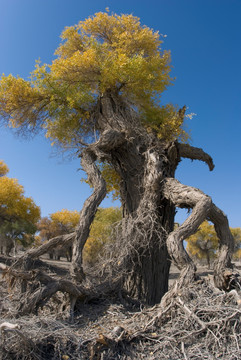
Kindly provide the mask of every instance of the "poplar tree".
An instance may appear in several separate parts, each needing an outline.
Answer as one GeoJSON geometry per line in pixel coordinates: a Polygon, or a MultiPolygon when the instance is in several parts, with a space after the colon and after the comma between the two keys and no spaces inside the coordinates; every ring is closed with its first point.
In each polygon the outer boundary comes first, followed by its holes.
{"type": "Polygon", "coordinates": [[[141,25],[140,20],[132,15],[123,15],[111,14],[107,11],[98,13],[74,26],[67,27],[62,34],[62,41],[55,53],[56,57],[50,65],[37,63],[29,81],[18,77],[2,76],[0,84],[0,115],[7,124],[21,132],[33,133],[42,129],[53,144],[75,152],[81,159],[81,166],[86,172],[94,193],[86,200],[80,215],[80,221],[74,233],[74,250],[71,271],[73,280],[80,284],[84,277],[84,270],[82,264],[82,254],[85,243],[88,238],[90,227],[98,207],[106,195],[106,183],[97,164],[104,164],[118,181],[123,214],[121,240],[115,254],[121,259],[114,262],[115,274],[119,274],[121,286],[130,294],[149,304],[157,303],[168,290],[168,279],[171,260],[180,268],[181,272],[177,287],[181,287],[195,279],[195,266],[183,246],[183,241],[195,232],[203,221],[207,218],[214,223],[220,246],[220,254],[215,269],[215,281],[217,286],[223,287],[223,275],[224,269],[231,266],[230,262],[233,249],[233,239],[229,229],[227,218],[222,211],[213,204],[212,199],[198,189],[183,185],[175,178],[175,171],[182,158],[204,161],[212,171],[214,167],[212,158],[201,149],[190,146],[185,143],[187,136],[183,128],[186,107],[179,109],[171,104],[162,105],[162,94],[172,82],[170,74],[170,52],[162,50],[162,36],[146,26],[141,25]],[[176,207],[193,209],[191,215],[180,227],[174,230],[174,216],[176,207]]]}

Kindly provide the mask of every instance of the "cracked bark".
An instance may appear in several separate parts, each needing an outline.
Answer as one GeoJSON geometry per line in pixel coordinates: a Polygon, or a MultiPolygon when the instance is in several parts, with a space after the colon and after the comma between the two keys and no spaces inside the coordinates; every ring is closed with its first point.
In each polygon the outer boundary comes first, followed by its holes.
{"type": "Polygon", "coordinates": [[[25,278],[25,281],[33,283],[41,283],[42,287],[38,287],[34,290],[29,292],[27,296],[24,294],[23,298],[18,308],[18,315],[25,315],[30,313],[34,313],[36,314],[39,308],[44,306],[53,295],[58,291],[69,294],[70,298],[70,317],[72,318],[73,314],[73,310],[77,299],[83,300],[90,296],[92,292],[86,290],[83,286],[77,285],[70,281],[66,279],[59,279],[57,280],[46,274],[41,271],[33,271],[31,275],[28,271],[28,273],[13,273],[11,274],[19,278],[25,278]]]}
{"type": "MultiPolygon", "coordinates": [[[[148,149],[144,154],[144,161],[143,166],[144,172],[142,180],[144,186],[138,204],[137,209],[126,217],[126,222],[123,228],[123,238],[126,237],[130,245],[128,255],[125,259],[125,270],[127,274],[124,278],[124,284],[125,288],[131,295],[136,297],[149,304],[154,304],[159,302],[164,293],[168,290],[168,278],[170,263],[166,245],[166,230],[173,230],[174,208],[170,203],[161,201],[160,196],[160,180],[163,176],[163,163],[166,159],[163,155],[164,147],[148,149]]],[[[129,248],[127,243],[126,248],[129,248]]]]}

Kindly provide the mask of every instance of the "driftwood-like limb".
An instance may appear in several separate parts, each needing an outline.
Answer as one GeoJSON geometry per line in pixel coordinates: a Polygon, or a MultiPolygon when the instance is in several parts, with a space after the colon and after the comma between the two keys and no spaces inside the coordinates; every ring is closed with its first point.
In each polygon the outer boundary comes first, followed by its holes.
{"type": "Polygon", "coordinates": [[[172,232],[169,235],[167,239],[167,245],[169,253],[175,264],[181,271],[180,277],[178,281],[178,288],[194,280],[196,269],[195,265],[190,257],[187,253],[184,247],[183,242],[186,238],[195,233],[200,225],[206,218],[211,206],[212,202],[210,198],[198,189],[183,185],[178,180],[171,178],[165,179],[163,191],[166,198],[172,202],[175,206],[183,208],[183,207],[194,208],[191,214],[182,225],[172,232]]]}
{"type": "Polygon", "coordinates": [[[17,334],[20,338],[22,338],[24,344],[28,346],[34,347],[34,344],[32,340],[24,334],[25,333],[21,330],[21,326],[18,324],[14,324],[7,322],[3,322],[0,326],[0,331],[1,341],[3,344],[5,337],[5,333],[9,332],[13,332],[17,334]]]}
{"type": "Polygon", "coordinates": [[[124,132],[121,132],[109,129],[109,130],[103,132],[99,140],[95,144],[91,144],[87,149],[83,151],[82,156],[81,164],[88,176],[88,180],[94,190],[90,197],[85,202],[80,214],[80,220],[76,230],[76,234],[73,249],[73,255],[71,267],[70,269],[72,277],[78,282],[82,281],[84,277],[82,266],[82,254],[83,248],[89,236],[90,226],[92,223],[98,207],[106,195],[106,184],[95,162],[98,159],[108,158],[107,153],[119,147],[125,140],[124,132]]]}
{"type": "Polygon", "coordinates": [[[183,242],[185,239],[196,232],[198,228],[205,219],[211,220],[214,224],[217,235],[220,241],[220,245],[219,256],[215,264],[215,275],[214,280],[217,287],[221,289],[229,290],[227,286],[227,280],[225,281],[224,273],[226,268],[231,268],[231,258],[234,246],[234,241],[230,231],[227,218],[221,210],[219,209],[212,203],[211,198],[198,189],[188,186],[182,185],[177,179],[169,178],[164,181],[163,191],[166,198],[172,202],[175,206],[183,208],[191,208],[193,209],[191,214],[179,228],[170,233],[167,239],[167,244],[170,255],[176,265],[181,271],[180,277],[176,286],[181,287],[194,279],[196,270],[193,262],[187,253],[184,247],[183,242]]]}
{"type": "Polygon", "coordinates": [[[179,156],[184,158],[188,158],[192,160],[199,160],[205,162],[209,167],[209,168],[211,172],[214,168],[214,166],[212,158],[209,154],[205,153],[201,148],[197,148],[189,145],[190,144],[177,143],[177,148],[179,152],[179,156]]]}
{"type": "Polygon", "coordinates": [[[4,323],[0,324],[0,330],[1,332],[9,330],[18,329],[19,329],[22,327],[18,324],[14,324],[7,322],[2,322],[4,323]]]}
{"type": "Polygon", "coordinates": [[[39,257],[53,249],[57,247],[58,246],[64,246],[71,245],[73,241],[75,235],[75,231],[73,233],[61,235],[55,237],[49,240],[45,243],[42,245],[36,248],[32,248],[25,252],[24,255],[20,257],[14,265],[15,268],[17,264],[18,265],[20,265],[26,261],[26,259],[34,259],[39,257]]]}
{"type": "MultiPolygon", "coordinates": [[[[32,248],[25,252],[23,256],[22,256],[12,265],[12,269],[15,269],[21,267],[24,271],[28,271],[32,269],[33,263],[33,259],[35,259],[55,248],[58,246],[64,246],[71,245],[73,242],[75,236],[75,232],[74,232],[70,234],[66,234],[54,237],[44,244],[40,246],[37,248],[32,248]]],[[[23,278],[22,281],[21,288],[21,292],[24,293],[27,291],[27,280],[23,278]]]]}
{"type": "Polygon", "coordinates": [[[80,220],[78,225],[76,229],[76,234],[75,239],[73,245],[73,254],[71,267],[70,269],[72,277],[74,278],[76,282],[81,282],[84,277],[82,266],[82,254],[83,248],[88,238],[89,234],[90,228],[99,205],[106,195],[106,185],[101,173],[95,163],[96,159],[96,155],[87,148],[82,155],[82,159],[81,163],[83,168],[86,172],[88,176],[89,183],[93,186],[94,190],[90,197],[86,200],[80,213],[80,220]]]}

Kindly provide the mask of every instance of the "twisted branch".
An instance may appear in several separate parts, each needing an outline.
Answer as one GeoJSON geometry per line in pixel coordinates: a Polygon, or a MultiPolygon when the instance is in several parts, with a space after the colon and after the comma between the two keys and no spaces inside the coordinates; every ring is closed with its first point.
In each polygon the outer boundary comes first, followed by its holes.
{"type": "Polygon", "coordinates": [[[214,224],[215,229],[220,242],[219,256],[215,264],[215,275],[214,279],[217,287],[227,290],[227,281],[224,275],[225,268],[231,268],[231,258],[234,246],[234,241],[231,233],[226,215],[218,208],[213,204],[211,198],[198,189],[189,186],[185,186],[175,179],[171,178],[166,178],[163,183],[163,188],[164,196],[174,204],[175,206],[183,208],[193,208],[192,213],[180,227],[168,235],[167,244],[169,252],[174,262],[181,271],[180,277],[178,281],[178,287],[182,286],[194,279],[196,269],[193,262],[187,253],[183,245],[183,241],[188,237],[196,232],[198,228],[205,219],[211,220],[214,224]]]}
{"type": "Polygon", "coordinates": [[[108,156],[106,153],[121,145],[125,139],[123,133],[117,131],[109,130],[103,133],[98,142],[94,143],[82,153],[82,157],[81,164],[88,176],[88,180],[94,190],[90,197],[85,202],[80,214],[80,220],[76,230],[76,234],[73,249],[73,256],[70,270],[71,274],[75,281],[80,282],[84,277],[82,266],[82,254],[83,248],[89,236],[90,228],[99,205],[106,196],[106,184],[95,162],[97,158],[102,158],[108,156]]]}
{"type": "Polygon", "coordinates": [[[205,162],[209,167],[209,168],[211,172],[214,168],[214,166],[212,158],[209,154],[205,153],[201,148],[198,148],[188,145],[189,144],[177,143],[177,148],[179,152],[179,156],[184,158],[188,158],[192,160],[199,160],[205,162]]]}
{"type": "Polygon", "coordinates": [[[106,195],[106,186],[105,181],[102,176],[98,168],[95,163],[96,156],[93,152],[86,148],[82,155],[82,159],[81,163],[83,168],[86,172],[88,176],[89,183],[93,186],[94,190],[90,197],[86,200],[80,213],[80,220],[78,225],[76,229],[76,233],[75,238],[73,245],[73,254],[72,261],[70,269],[71,274],[75,281],[79,282],[83,280],[84,276],[82,265],[82,254],[83,248],[89,236],[90,228],[99,205],[106,195]]]}

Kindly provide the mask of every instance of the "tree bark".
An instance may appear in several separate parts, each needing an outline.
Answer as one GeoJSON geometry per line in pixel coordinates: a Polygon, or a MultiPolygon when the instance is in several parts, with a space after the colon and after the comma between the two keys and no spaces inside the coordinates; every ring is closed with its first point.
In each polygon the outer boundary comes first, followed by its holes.
{"type": "Polygon", "coordinates": [[[90,226],[93,221],[95,215],[99,205],[106,195],[106,185],[104,180],[100,172],[95,163],[96,157],[95,153],[91,149],[86,149],[82,155],[82,166],[88,175],[88,179],[94,190],[90,197],[85,201],[82,211],[80,213],[80,220],[78,225],[76,229],[75,239],[73,245],[73,253],[71,266],[70,271],[73,278],[76,282],[81,282],[85,277],[82,266],[82,254],[83,248],[89,236],[90,226]]]}
{"type": "Polygon", "coordinates": [[[202,222],[206,219],[213,222],[218,237],[220,241],[220,247],[217,261],[216,261],[214,269],[214,279],[215,283],[218,288],[227,290],[227,285],[224,277],[224,273],[227,268],[231,269],[231,259],[234,246],[234,240],[230,230],[227,218],[222,211],[213,204],[210,197],[206,195],[198,189],[180,184],[176,179],[171,178],[164,180],[163,190],[165,197],[171,201],[176,206],[183,208],[191,208],[193,209],[191,214],[181,226],[170,234],[167,239],[167,244],[169,252],[175,264],[182,271],[175,287],[181,288],[195,279],[196,267],[184,248],[183,242],[186,238],[195,233],[202,222]]]}
{"type": "MultiPolygon", "coordinates": [[[[204,161],[211,171],[214,167],[212,158],[201,149],[196,148],[176,142],[167,142],[159,140],[154,133],[145,129],[133,108],[118,96],[110,91],[105,93],[99,100],[95,115],[96,119],[96,129],[99,136],[98,141],[86,147],[82,154],[82,166],[88,175],[89,181],[93,188],[93,193],[85,202],[80,215],[80,221],[74,234],[70,234],[69,241],[74,238],[73,255],[71,267],[71,274],[76,284],[84,280],[84,274],[82,266],[82,251],[89,234],[90,227],[98,207],[106,194],[106,186],[101,174],[96,165],[96,161],[108,161],[120,176],[120,193],[123,210],[123,216],[121,236],[115,243],[114,256],[112,264],[119,283],[131,295],[148,304],[154,304],[159,302],[168,289],[168,281],[171,258],[181,271],[181,275],[176,284],[176,288],[181,288],[195,279],[196,267],[184,248],[183,242],[186,238],[196,232],[200,224],[207,218],[213,222],[220,241],[219,257],[215,266],[215,282],[219,288],[227,286],[227,278],[223,274],[231,265],[231,257],[233,246],[233,239],[229,229],[226,216],[212,202],[209,196],[197,189],[180,184],[174,177],[176,168],[182,157],[204,161]],[[184,223],[177,229],[173,231],[174,223],[175,207],[192,208],[192,213],[184,223]]],[[[51,247],[55,242],[53,238],[48,246],[32,253],[31,257],[51,247]]],[[[52,289],[45,288],[47,298],[52,289]]],[[[184,113],[185,109],[179,113],[181,117],[184,113]]],[[[61,236],[57,241],[65,241],[61,236]]]]}
{"type": "Polygon", "coordinates": [[[170,260],[166,245],[166,234],[173,230],[174,222],[174,207],[168,202],[160,198],[160,181],[163,177],[163,149],[148,149],[145,153],[143,184],[143,191],[141,195],[138,207],[134,213],[132,212],[129,216],[132,220],[132,224],[127,225],[132,228],[129,232],[128,240],[134,247],[133,255],[131,257],[131,266],[130,275],[127,274],[125,281],[125,286],[131,295],[149,304],[154,304],[159,302],[161,298],[168,290],[168,281],[170,264],[170,260]]]}
{"type": "Polygon", "coordinates": [[[173,230],[175,210],[173,205],[161,196],[161,180],[168,176],[173,176],[179,160],[176,144],[160,142],[153,134],[149,134],[143,129],[138,121],[126,107],[121,105],[115,97],[110,98],[104,97],[101,101],[101,120],[108,118],[108,126],[125,135],[125,139],[119,147],[106,148],[102,153],[102,157],[107,159],[113,166],[121,178],[120,188],[124,219],[122,223],[122,233],[118,248],[121,266],[117,266],[118,272],[123,274],[123,287],[131,295],[148,304],[158,303],[168,288],[168,282],[170,262],[166,244],[166,238],[168,233],[173,230]],[[107,152],[106,158],[104,152],[107,152]]]}

